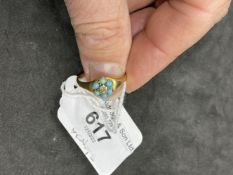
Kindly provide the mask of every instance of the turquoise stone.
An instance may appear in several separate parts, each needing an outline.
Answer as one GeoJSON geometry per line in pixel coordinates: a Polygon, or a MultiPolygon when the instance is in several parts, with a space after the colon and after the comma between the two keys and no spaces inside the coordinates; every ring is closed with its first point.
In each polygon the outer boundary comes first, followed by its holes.
{"type": "Polygon", "coordinates": [[[113,83],[111,80],[108,80],[106,83],[107,88],[108,87],[112,87],[113,83]]]}
{"type": "Polygon", "coordinates": [[[103,77],[99,79],[99,82],[104,85],[106,83],[106,79],[103,77]]]}
{"type": "Polygon", "coordinates": [[[114,92],[113,91],[112,89],[108,89],[107,94],[110,95],[114,92]]]}
{"type": "Polygon", "coordinates": [[[93,93],[97,96],[101,95],[99,94],[101,93],[97,90],[93,93]]]}
{"type": "Polygon", "coordinates": [[[98,82],[94,82],[92,85],[93,90],[94,89],[98,89],[99,87],[99,83],[98,82]]]}
{"type": "Polygon", "coordinates": [[[108,96],[105,92],[103,95],[102,93],[100,97],[103,99],[101,100],[107,100],[108,96]]]}

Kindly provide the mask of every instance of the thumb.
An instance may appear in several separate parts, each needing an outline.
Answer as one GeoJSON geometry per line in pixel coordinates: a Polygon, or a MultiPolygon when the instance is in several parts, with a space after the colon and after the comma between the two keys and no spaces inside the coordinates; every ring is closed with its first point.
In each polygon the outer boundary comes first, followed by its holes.
{"type": "Polygon", "coordinates": [[[90,80],[92,80],[104,75],[105,76],[120,77],[125,73],[125,69],[129,52],[131,45],[131,33],[129,15],[127,4],[127,1],[123,0],[65,0],[69,15],[70,15],[72,25],[74,29],[82,63],[86,77],[90,80]]]}

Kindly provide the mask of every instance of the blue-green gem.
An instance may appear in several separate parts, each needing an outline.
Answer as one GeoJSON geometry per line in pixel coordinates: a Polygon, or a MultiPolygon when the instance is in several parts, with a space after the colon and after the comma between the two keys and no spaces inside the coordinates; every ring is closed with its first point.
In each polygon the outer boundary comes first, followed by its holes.
{"type": "Polygon", "coordinates": [[[106,79],[103,77],[99,79],[99,82],[104,85],[106,83],[106,79]]]}
{"type": "Polygon", "coordinates": [[[101,95],[99,94],[101,93],[97,90],[93,92],[95,93],[94,94],[97,96],[101,95]]]}
{"type": "Polygon", "coordinates": [[[112,89],[108,89],[107,94],[110,95],[114,92],[113,91],[112,89]]]}
{"type": "Polygon", "coordinates": [[[111,80],[108,80],[106,83],[107,88],[108,87],[112,87],[113,83],[111,80]]]}
{"type": "Polygon", "coordinates": [[[103,95],[102,93],[100,97],[103,99],[101,100],[107,100],[108,96],[105,92],[103,95]]]}
{"type": "Polygon", "coordinates": [[[94,89],[98,89],[99,87],[99,83],[98,82],[94,82],[92,85],[93,90],[94,89]]]}

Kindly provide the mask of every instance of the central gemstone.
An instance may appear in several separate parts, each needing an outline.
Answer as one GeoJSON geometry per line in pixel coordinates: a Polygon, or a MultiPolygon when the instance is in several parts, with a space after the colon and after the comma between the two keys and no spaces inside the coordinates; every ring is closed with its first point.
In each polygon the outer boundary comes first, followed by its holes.
{"type": "Polygon", "coordinates": [[[108,89],[105,85],[103,85],[99,87],[99,90],[101,94],[106,93],[108,89]]]}

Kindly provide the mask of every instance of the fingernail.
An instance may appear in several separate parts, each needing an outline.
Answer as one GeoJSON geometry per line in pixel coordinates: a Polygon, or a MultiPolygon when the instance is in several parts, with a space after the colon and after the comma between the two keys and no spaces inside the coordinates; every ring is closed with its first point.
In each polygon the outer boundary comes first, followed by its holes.
{"type": "Polygon", "coordinates": [[[87,76],[90,77],[88,78],[93,80],[100,77],[101,76],[106,76],[117,77],[121,77],[124,73],[124,71],[119,64],[115,63],[101,63],[97,62],[99,63],[89,63],[88,67],[87,76]]]}

